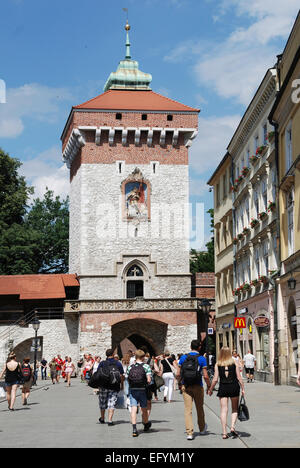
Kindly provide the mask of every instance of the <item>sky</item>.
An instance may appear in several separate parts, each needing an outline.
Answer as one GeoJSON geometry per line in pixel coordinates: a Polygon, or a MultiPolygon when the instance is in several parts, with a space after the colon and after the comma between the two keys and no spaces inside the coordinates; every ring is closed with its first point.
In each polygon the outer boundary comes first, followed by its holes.
{"type": "MultiPolygon", "coordinates": [[[[213,206],[213,198],[207,182],[224,155],[232,135],[268,68],[272,67],[283,50],[298,12],[300,0],[286,0],[282,2],[271,0],[139,0],[115,0],[111,3],[101,0],[89,0],[85,2],[77,0],[7,0],[0,5],[0,79],[6,83],[6,103],[0,103],[0,148],[22,161],[21,171],[29,184],[35,186],[35,196],[42,196],[47,187],[62,197],[67,196],[69,186],[68,171],[62,162],[60,137],[71,108],[102,93],[104,85],[110,73],[116,70],[119,61],[125,57],[125,30],[126,15],[122,8],[128,8],[132,59],[138,60],[140,70],[152,75],[152,90],[190,106],[200,108],[198,135],[190,151],[190,201],[193,205],[192,219],[196,219],[196,205],[202,206],[204,213],[213,206]]],[[[202,249],[211,236],[209,215],[205,214],[204,225],[201,219],[200,231],[204,228],[204,235],[196,239],[191,235],[191,247],[202,249]]]]}

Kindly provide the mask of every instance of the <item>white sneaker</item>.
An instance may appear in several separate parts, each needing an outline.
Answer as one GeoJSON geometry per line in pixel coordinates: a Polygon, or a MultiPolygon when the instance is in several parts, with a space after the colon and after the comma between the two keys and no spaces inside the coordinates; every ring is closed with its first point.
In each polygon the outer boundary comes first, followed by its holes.
{"type": "Polygon", "coordinates": [[[200,432],[200,435],[204,435],[207,434],[208,425],[206,423],[204,429],[204,430],[200,432]]]}
{"type": "Polygon", "coordinates": [[[193,440],[194,438],[194,436],[192,435],[188,435],[187,438],[187,440],[193,440]]]}

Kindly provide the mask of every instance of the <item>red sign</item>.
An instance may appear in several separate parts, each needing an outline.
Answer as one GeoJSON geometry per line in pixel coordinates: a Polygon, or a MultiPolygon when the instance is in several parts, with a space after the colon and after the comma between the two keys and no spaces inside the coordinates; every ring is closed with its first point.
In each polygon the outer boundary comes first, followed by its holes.
{"type": "Polygon", "coordinates": [[[268,327],[270,322],[268,318],[264,316],[258,316],[254,321],[256,327],[268,327]]]}
{"type": "Polygon", "coordinates": [[[234,327],[237,329],[246,328],[246,321],[245,317],[236,317],[234,320],[234,327]]]}

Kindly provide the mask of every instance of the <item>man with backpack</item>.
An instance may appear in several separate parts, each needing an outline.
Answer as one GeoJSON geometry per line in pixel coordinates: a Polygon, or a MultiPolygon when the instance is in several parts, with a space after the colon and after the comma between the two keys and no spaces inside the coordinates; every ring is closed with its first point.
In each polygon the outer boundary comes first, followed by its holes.
{"type": "Polygon", "coordinates": [[[179,366],[178,380],[181,381],[182,387],[182,392],[184,400],[186,433],[187,433],[187,440],[193,440],[194,436],[193,418],[192,416],[193,400],[195,403],[197,412],[200,435],[205,435],[207,431],[207,425],[205,422],[205,418],[203,406],[204,404],[204,389],[203,387],[202,374],[209,390],[210,386],[210,380],[207,371],[207,363],[205,358],[199,354],[201,344],[199,340],[193,340],[191,343],[191,352],[181,357],[178,364],[179,366]]]}
{"type": "Polygon", "coordinates": [[[112,421],[116,404],[117,403],[118,395],[124,380],[124,371],[121,362],[114,359],[114,353],[113,349],[108,349],[106,353],[107,360],[100,362],[95,376],[99,382],[99,404],[101,415],[99,422],[104,425],[105,421],[105,410],[108,409],[108,427],[113,426],[113,421],[112,421]]]}
{"type": "Polygon", "coordinates": [[[151,422],[149,422],[148,411],[148,406],[147,387],[151,384],[152,376],[152,372],[149,364],[145,363],[145,352],[142,350],[136,350],[136,360],[134,364],[128,366],[127,373],[129,385],[129,394],[131,410],[131,421],[133,429],[132,436],[137,438],[138,434],[136,425],[138,404],[140,405],[142,414],[142,420],[144,427],[144,432],[148,432],[151,426],[151,422]]]}

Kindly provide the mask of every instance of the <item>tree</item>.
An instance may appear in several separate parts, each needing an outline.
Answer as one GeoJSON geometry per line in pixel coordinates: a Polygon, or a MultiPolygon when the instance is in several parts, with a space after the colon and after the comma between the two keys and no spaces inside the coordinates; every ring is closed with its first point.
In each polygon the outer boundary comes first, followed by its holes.
{"type": "Polygon", "coordinates": [[[59,196],[54,197],[54,192],[47,189],[43,199],[39,198],[35,199],[25,219],[25,224],[29,229],[39,234],[38,241],[38,253],[39,273],[66,273],[68,270],[69,231],[69,199],[61,201],[59,196]]]}
{"type": "Polygon", "coordinates": [[[25,179],[17,173],[22,163],[17,159],[11,157],[0,148],[0,274],[5,275],[49,273],[63,273],[68,271],[69,206],[68,199],[61,201],[59,197],[55,197],[48,189],[42,200],[38,198],[34,200],[29,208],[28,204],[29,196],[34,192],[33,188],[27,185],[25,179]]]}
{"type": "MultiPolygon", "coordinates": [[[[203,272],[215,272],[214,244],[214,237],[212,237],[210,241],[206,244],[207,251],[198,251],[194,249],[191,249],[190,256],[191,256],[190,263],[190,270],[192,274],[203,272]]],[[[207,212],[210,216],[211,220],[210,224],[212,229],[211,230],[212,234],[214,231],[214,210],[210,208],[207,212]]]]}

